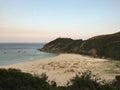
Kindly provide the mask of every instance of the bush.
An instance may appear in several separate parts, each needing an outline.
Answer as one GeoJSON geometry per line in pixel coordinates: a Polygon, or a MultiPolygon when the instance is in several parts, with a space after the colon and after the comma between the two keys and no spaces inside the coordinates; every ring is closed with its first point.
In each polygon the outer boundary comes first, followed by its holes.
{"type": "Polygon", "coordinates": [[[47,78],[49,78],[45,75],[47,74],[43,74],[40,76],[36,75],[32,75],[28,73],[21,72],[20,70],[12,69],[7,69],[9,70],[4,69],[0,69],[0,90],[119,90],[119,84],[120,86],[119,82],[120,83],[119,81],[116,81],[111,84],[105,84],[107,83],[102,84],[100,83],[100,79],[97,78],[96,75],[91,75],[93,74],[89,71],[87,71],[83,73],[81,73],[77,75],[72,79],[70,81],[66,87],[57,87],[57,86],[56,82],[52,81],[51,84],[51,85],[47,82],[47,78]]]}
{"type": "Polygon", "coordinates": [[[4,70],[6,69],[0,69],[0,88],[3,88],[0,90],[4,89],[2,90],[49,90],[47,87],[50,85],[46,82],[47,78],[46,79],[45,75],[40,77],[34,76],[28,73],[21,72],[20,70],[12,69],[4,70]]]}

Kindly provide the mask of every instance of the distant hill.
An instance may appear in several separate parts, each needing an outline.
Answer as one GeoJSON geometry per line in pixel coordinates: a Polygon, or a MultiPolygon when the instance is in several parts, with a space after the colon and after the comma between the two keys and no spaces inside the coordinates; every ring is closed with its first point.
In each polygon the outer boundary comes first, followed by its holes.
{"type": "Polygon", "coordinates": [[[80,40],[75,40],[68,38],[58,38],[52,41],[47,44],[42,48],[39,50],[48,52],[61,53],[76,53],[81,54],[90,55],[94,57],[107,58],[117,59],[120,60],[120,32],[117,33],[105,35],[96,36],[86,40],[78,39],[80,40]]]}

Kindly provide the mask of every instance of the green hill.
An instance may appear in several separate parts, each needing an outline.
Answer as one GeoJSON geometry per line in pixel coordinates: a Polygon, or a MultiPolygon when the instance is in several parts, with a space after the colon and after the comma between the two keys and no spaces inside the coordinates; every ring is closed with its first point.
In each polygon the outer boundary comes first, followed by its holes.
{"type": "Polygon", "coordinates": [[[77,53],[81,54],[90,55],[94,57],[98,57],[109,58],[116,59],[120,60],[120,32],[116,33],[107,35],[102,35],[93,37],[89,39],[85,40],[79,39],[81,40],[75,40],[68,38],[58,38],[52,41],[47,44],[42,48],[39,50],[48,52],[61,53],[77,53]]]}

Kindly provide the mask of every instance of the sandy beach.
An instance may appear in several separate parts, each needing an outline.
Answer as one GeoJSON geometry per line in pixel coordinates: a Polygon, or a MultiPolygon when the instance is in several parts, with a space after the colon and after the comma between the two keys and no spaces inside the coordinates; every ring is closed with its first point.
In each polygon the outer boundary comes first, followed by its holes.
{"type": "Polygon", "coordinates": [[[94,58],[88,56],[84,56],[76,54],[61,54],[59,55],[54,57],[41,59],[36,60],[32,61],[19,63],[10,65],[2,66],[0,66],[0,68],[14,68],[22,70],[23,72],[27,72],[33,74],[37,74],[39,75],[43,73],[46,73],[48,77],[48,81],[56,81],[58,85],[66,85],[69,80],[74,77],[77,73],[86,71],[87,70],[93,71],[92,72],[93,74],[97,74],[103,79],[108,80],[106,81],[114,79],[116,75],[120,75],[120,61],[110,61],[106,59],[102,59],[94,58]]]}

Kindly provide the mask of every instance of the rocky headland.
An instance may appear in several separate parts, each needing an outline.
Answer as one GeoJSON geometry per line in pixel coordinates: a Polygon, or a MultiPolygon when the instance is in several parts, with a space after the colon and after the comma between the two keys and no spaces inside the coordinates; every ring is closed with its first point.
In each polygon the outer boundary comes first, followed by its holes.
{"type": "Polygon", "coordinates": [[[74,53],[88,55],[95,57],[104,58],[109,58],[113,59],[120,60],[120,32],[117,32],[117,33],[105,35],[96,36],[88,39],[86,40],[78,39],[80,40],[74,40],[70,38],[58,38],[50,42],[43,47],[44,48],[39,49],[39,50],[48,52],[59,53],[74,53]]]}

